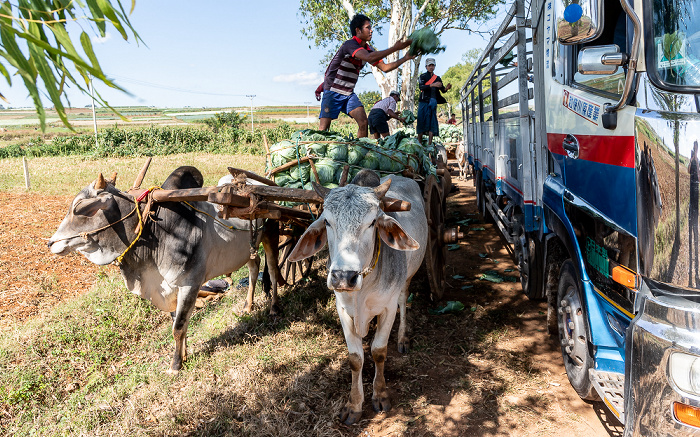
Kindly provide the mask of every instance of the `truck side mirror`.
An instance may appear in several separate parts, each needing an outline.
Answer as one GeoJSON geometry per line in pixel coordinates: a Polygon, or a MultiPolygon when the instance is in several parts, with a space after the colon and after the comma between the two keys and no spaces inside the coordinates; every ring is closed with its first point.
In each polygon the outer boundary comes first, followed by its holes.
{"type": "Polygon", "coordinates": [[[582,48],[579,52],[578,57],[578,72],[585,75],[608,75],[616,73],[619,66],[625,65],[628,60],[628,55],[620,52],[619,46],[612,44],[613,45],[594,46],[582,48]]]}
{"type": "Polygon", "coordinates": [[[579,0],[575,2],[571,0],[556,0],[555,12],[556,20],[556,31],[557,39],[561,44],[568,45],[578,44],[590,41],[599,37],[603,29],[602,25],[603,21],[603,0],[579,0]]]}

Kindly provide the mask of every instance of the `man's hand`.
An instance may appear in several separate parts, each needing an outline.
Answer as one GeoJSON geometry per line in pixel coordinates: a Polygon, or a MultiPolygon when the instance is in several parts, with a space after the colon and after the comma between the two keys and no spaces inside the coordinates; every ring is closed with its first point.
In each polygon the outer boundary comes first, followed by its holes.
{"type": "Polygon", "coordinates": [[[434,81],[430,86],[430,87],[434,87],[441,88],[443,86],[442,82],[438,81],[434,81]]]}
{"type": "Polygon", "coordinates": [[[451,84],[447,84],[445,88],[449,91],[452,87],[452,86],[451,84]]]}
{"type": "Polygon", "coordinates": [[[410,46],[412,42],[412,40],[408,39],[409,40],[399,41],[398,41],[395,43],[393,48],[397,50],[400,50],[410,46]]]}
{"type": "Polygon", "coordinates": [[[324,82],[323,84],[322,82],[317,88],[315,91],[315,96],[317,101],[320,101],[321,99],[321,94],[323,91],[324,82]]]}
{"type": "Polygon", "coordinates": [[[321,93],[317,92],[315,92],[315,97],[317,101],[321,101],[321,93]]]}

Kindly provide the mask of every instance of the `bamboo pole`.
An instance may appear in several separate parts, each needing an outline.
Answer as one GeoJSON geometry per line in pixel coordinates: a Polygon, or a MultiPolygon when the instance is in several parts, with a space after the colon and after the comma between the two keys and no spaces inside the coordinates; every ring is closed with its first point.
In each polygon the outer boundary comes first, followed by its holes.
{"type": "Polygon", "coordinates": [[[25,186],[27,190],[31,190],[31,185],[29,172],[28,167],[28,163],[25,156],[22,157],[24,176],[25,182],[25,186]]]}
{"type": "Polygon", "coordinates": [[[132,187],[132,189],[136,189],[140,188],[142,182],[150,165],[152,158],[153,157],[148,157],[141,170],[137,176],[132,187]]]}

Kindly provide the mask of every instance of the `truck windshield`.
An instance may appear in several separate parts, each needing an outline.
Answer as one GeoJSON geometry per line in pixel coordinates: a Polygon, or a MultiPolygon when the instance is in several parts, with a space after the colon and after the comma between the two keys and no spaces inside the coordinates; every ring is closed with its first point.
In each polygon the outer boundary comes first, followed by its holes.
{"type": "MultiPolygon", "coordinates": [[[[653,0],[653,32],[654,60],[653,65],[647,67],[651,72],[655,72],[661,82],[672,87],[690,87],[695,88],[700,86],[700,0],[653,0]]],[[[645,42],[648,47],[652,42],[645,42]]]]}

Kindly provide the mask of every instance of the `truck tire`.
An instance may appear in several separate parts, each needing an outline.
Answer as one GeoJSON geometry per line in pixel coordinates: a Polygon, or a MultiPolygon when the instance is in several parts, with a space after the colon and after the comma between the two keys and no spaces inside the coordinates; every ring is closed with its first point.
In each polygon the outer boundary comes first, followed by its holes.
{"type": "Polygon", "coordinates": [[[594,367],[595,362],[592,352],[592,346],[589,340],[589,332],[586,314],[583,304],[580,282],[573,264],[571,260],[566,260],[561,267],[557,298],[557,305],[559,338],[563,360],[569,381],[579,396],[585,400],[595,400],[599,398],[589,378],[589,369],[594,367]]]}

